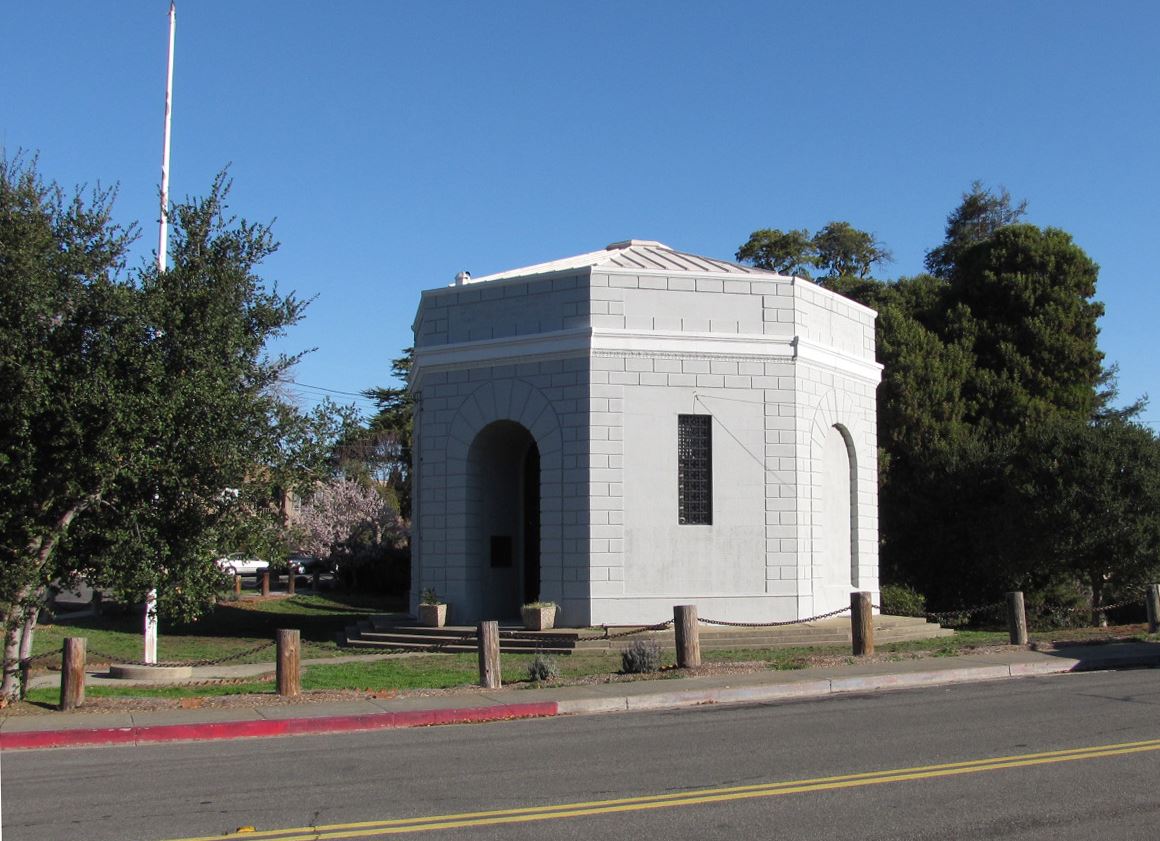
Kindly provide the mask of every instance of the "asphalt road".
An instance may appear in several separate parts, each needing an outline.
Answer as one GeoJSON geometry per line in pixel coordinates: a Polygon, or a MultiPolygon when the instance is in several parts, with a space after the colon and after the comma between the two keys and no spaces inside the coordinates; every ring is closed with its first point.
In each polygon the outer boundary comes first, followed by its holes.
{"type": "Polygon", "coordinates": [[[1160,826],[1160,670],[1081,674],[781,704],[581,717],[330,736],[151,746],[6,753],[2,757],[3,837],[9,841],[173,839],[219,835],[254,826],[253,839],[378,838],[390,833],[408,837],[466,839],[778,839],[1154,838],[1160,826]]]}

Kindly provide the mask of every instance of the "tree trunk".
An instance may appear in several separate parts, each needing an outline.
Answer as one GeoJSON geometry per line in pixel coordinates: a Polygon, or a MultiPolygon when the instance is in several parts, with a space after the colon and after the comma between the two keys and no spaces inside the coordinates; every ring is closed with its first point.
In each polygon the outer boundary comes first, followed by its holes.
{"type": "Polygon", "coordinates": [[[1096,575],[1091,578],[1092,600],[1092,625],[1095,627],[1107,627],[1107,622],[1106,614],[1101,610],[1103,603],[1103,580],[1102,575],[1096,575]]]}
{"type": "Polygon", "coordinates": [[[15,700],[18,694],[17,687],[18,682],[17,677],[19,654],[18,628],[19,624],[19,605],[11,604],[6,608],[4,624],[3,675],[0,684],[0,706],[5,702],[15,700]]]}
{"type": "Polygon", "coordinates": [[[15,599],[6,606],[4,624],[3,675],[0,685],[0,700],[7,701],[15,700],[19,693],[19,666],[21,646],[20,634],[24,624],[26,604],[29,597],[31,588],[25,586],[17,594],[15,599]]]}
{"type": "Polygon", "coordinates": [[[35,603],[25,607],[25,612],[23,626],[20,638],[19,653],[20,682],[19,693],[20,699],[24,700],[27,694],[28,670],[27,664],[32,655],[32,648],[33,638],[37,623],[40,605],[35,603]]]}
{"type": "MultiPolygon", "coordinates": [[[[30,586],[24,585],[5,609],[3,658],[2,669],[3,677],[0,683],[0,700],[13,700],[17,693],[17,677],[19,670],[20,648],[18,629],[24,625],[31,595],[33,591],[30,586]]],[[[57,544],[77,515],[99,499],[99,494],[78,502],[61,514],[49,532],[31,540],[18,560],[20,566],[28,565],[20,577],[26,581],[38,579],[40,573],[47,565],[57,544]]]]}

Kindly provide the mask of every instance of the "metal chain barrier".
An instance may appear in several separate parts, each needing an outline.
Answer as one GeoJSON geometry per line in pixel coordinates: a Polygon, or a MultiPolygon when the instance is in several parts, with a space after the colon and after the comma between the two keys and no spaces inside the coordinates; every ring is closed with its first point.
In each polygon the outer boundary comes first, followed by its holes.
{"type": "Polygon", "coordinates": [[[976,615],[985,613],[1005,607],[1006,602],[998,602],[970,608],[937,612],[925,612],[925,617],[941,623],[945,620],[955,620],[953,624],[962,624],[976,615]]]}
{"type": "MultiPolygon", "coordinates": [[[[436,653],[452,645],[460,645],[472,641],[476,636],[476,632],[470,632],[455,638],[449,638],[443,641],[434,644],[425,649],[427,652],[436,653]]],[[[399,649],[400,653],[406,649],[399,649]]]]}
{"type": "Polygon", "coordinates": [[[165,667],[186,666],[196,667],[221,665],[230,662],[240,660],[269,648],[275,647],[277,642],[269,641],[239,652],[218,658],[187,661],[159,661],[155,663],[148,663],[142,660],[132,660],[119,657],[94,649],[89,649],[86,656],[98,660],[106,660],[113,663],[136,666],[147,666],[152,665],[165,667]]]}
{"type": "Polygon", "coordinates": [[[20,668],[27,669],[40,662],[57,664],[62,654],[58,651],[51,651],[20,660],[20,668]]]}
{"type": "Polygon", "coordinates": [[[741,622],[720,620],[698,617],[699,622],[712,625],[732,627],[782,627],[807,623],[833,617],[851,611],[850,606],[845,607],[822,614],[802,619],[766,622],[741,622]]]}
{"type": "MultiPolygon", "coordinates": [[[[1084,612],[1089,613],[1093,611],[1093,608],[1087,605],[1063,606],[1056,606],[1044,604],[1036,607],[1040,610],[1062,613],[1080,613],[1084,612]]],[[[1100,606],[1094,610],[1098,612],[1102,612],[1140,603],[1138,598],[1100,606]]]]}
{"type": "MultiPolygon", "coordinates": [[[[928,612],[924,614],[927,618],[940,623],[953,624],[964,624],[974,616],[1006,607],[1006,602],[996,602],[996,603],[970,608],[937,612],[928,612]]],[[[1077,614],[1091,613],[1094,609],[1089,605],[1061,605],[1037,604],[1027,606],[1027,612],[1042,617],[1060,617],[1077,614]]],[[[1102,613],[1116,609],[1139,604],[1140,596],[1118,602],[1099,606],[1095,611],[1102,613]]]]}
{"type": "Polygon", "coordinates": [[[578,635],[574,636],[560,634],[529,637],[520,631],[500,631],[498,636],[502,639],[533,639],[537,642],[569,644],[575,642],[613,640],[650,632],[662,631],[672,626],[674,620],[670,619],[664,622],[616,633],[609,633],[608,625],[602,626],[602,634],[578,635]]]}
{"type": "Polygon", "coordinates": [[[608,634],[608,627],[604,625],[604,631],[603,635],[580,637],[578,639],[586,640],[613,639],[618,639],[649,632],[662,631],[667,629],[674,624],[674,620],[671,619],[664,622],[649,626],[633,629],[626,631],[613,634],[608,634]]]}

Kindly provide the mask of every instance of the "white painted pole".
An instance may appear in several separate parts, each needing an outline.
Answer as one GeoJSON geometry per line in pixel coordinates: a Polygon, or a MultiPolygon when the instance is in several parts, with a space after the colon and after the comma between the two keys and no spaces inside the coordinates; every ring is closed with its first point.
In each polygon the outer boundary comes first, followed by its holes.
{"type": "MultiPolygon", "coordinates": [[[[171,0],[169,15],[169,36],[167,74],[165,98],[160,200],[159,239],[157,257],[159,273],[165,272],[167,265],[168,229],[168,203],[172,92],[173,82],[175,31],[175,0],[171,0]]],[[[143,659],[146,664],[153,664],[157,662],[157,592],[155,588],[147,592],[144,615],[144,655],[143,659]]]]}
{"type": "Polygon", "coordinates": [[[171,0],[169,15],[169,43],[164,115],[163,149],[162,156],[160,204],[160,224],[158,254],[158,268],[160,272],[165,271],[167,262],[168,226],[168,204],[172,95],[174,64],[175,24],[175,0],[171,0]]]}

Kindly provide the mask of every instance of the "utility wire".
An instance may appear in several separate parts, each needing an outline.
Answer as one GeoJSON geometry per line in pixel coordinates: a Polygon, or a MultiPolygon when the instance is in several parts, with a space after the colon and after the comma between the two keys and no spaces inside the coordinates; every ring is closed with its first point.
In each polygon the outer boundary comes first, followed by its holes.
{"type": "Polygon", "coordinates": [[[289,380],[287,384],[334,394],[359,398],[366,400],[372,400],[361,392],[352,392],[324,387],[305,383],[299,381],[289,380]]]}

